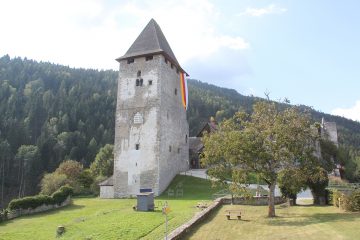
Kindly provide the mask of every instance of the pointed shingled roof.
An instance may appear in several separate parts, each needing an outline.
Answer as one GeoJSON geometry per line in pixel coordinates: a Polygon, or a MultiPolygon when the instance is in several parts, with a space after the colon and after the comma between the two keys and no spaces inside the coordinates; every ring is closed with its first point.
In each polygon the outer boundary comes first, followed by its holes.
{"type": "Polygon", "coordinates": [[[115,60],[119,61],[125,59],[141,56],[144,56],[159,53],[163,54],[170,61],[178,67],[185,72],[181,67],[176,58],[160,27],[153,18],[150,21],[143,30],[128,50],[125,55],[115,60]]]}

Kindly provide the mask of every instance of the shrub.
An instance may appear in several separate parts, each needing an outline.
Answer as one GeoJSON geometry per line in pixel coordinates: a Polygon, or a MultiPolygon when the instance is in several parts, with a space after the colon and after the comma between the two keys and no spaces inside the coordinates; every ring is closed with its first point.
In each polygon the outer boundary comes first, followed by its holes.
{"type": "Polygon", "coordinates": [[[0,211],[0,223],[3,221],[7,220],[7,217],[8,211],[5,209],[1,210],[0,211]]]}
{"type": "Polygon", "coordinates": [[[41,194],[50,195],[52,194],[58,189],[62,186],[64,186],[67,182],[67,177],[65,174],[61,174],[56,172],[53,173],[45,174],[41,181],[40,186],[41,184],[41,194]]]}
{"type": "Polygon", "coordinates": [[[73,194],[73,188],[67,185],[63,186],[58,190],[52,194],[53,203],[58,204],[58,205],[65,201],[68,196],[73,194]]]}
{"type": "Polygon", "coordinates": [[[346,211],[351,211],[353,212],[360,211],[360,190],[355,190],[348,195],[344,197],[344,202],[343,206],[346,211]]]}
{"type": "Polygon", "coordinates": [[[34,209],[44,204],[46,205],[55,204],[61,204],[68,196],[72,194],[73,191],[72,188],[66,185],[62,187],[58,190],[51,196],[45,195],[41,195],[31,196],[13,200],[9,203],[8,208],[11,210],[23,209],[27,209],[31,208],[34,209]]]}
{"type": "Polygon", "coordinates": [[[329,192],[328,196],[328,203],[331,204],[336,207],[339,207],[339,200],[340,198],[340,203],[343,199],[343,195],[342,197],[343,194],[339,191],[335,189],[331,189],[327,191],[329,192]]]}

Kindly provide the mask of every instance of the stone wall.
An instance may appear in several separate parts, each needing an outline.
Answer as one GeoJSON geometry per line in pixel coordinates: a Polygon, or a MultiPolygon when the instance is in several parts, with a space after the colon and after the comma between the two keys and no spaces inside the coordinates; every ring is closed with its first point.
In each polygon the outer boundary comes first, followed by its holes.
{"type": "MultiPolygon", "coordinates": [[[[249,199],[247,198],[243,198],[235,197],[233,200],[233,204],[240,205],[252,205],[257,206],[268,205],[268,197],[264,196],[262,197],[254,197],[249,199]]],[[[286,202],[286,199],[279,196],[276,196],[275,199],[275,204],[281,204],[286,202]]],[[[222,201],[223,204],[232,204],[232,202],[231,198],[223,198],[222,201]]]]}
{"type": "Polygon", "coordinates": [[[115,145],[114,152],[115,156],[114,173],[114,193],[115,197],[124,197],[137,194],[140,188],[151,188],[155,193],[158,192],[158,168],[159,150],[158,146],[159,138],[159,131],[158,133],[159,121],[160,101],[159,92],[160,91],[158,66],[161,60],[159,55],[154,57],[152,61],[145,61],[144,57],[135,58],[134,63],[128,64],[126,59],[120,62],[120,70],[119,74],[117,104],[115,130],[115,145]],[[136,86],[136,79],[142,79],[142,86],[136,86]],[[137,76],[138,71],[141,71],[141,76],[137,76]],[[135,149],[138,143],[139,150],[135,149]]]}
{"type": "Polygon", "coordinates": [[[186,116],[186,111],[183,106],[181,97],[180,80],[180,71],[177,71],[176,66],[171,67],[170,61],[165,62],[165,57],[161,56],[162,60],[160,66],[160,76],[161,81],[160,85],[161,87],[160,91],[161,95],[160,102],[160,148],[159,171],[159,191],[160,193],[165,190],[177,173],[188,170],[189,166],[189,128],[186,116]]]}
{"type": "Polygon", "coordinates": [[[152,189],[155,195],[159,195],[164,191],[176,174],[188,169],[188,136],[189,130],[185,110],[182,105],[180,86],[180,75],[175,66],[171,67],[170,61],[165,61],[163,54],[153,55],[153,60],[146,61],[145,57],[136,57],[133,63],[128,64],[126,59],[120,62],[115,130],[115,143],[114,152],[115,156],[114,169],[114,197],[126,197],[138,194],[140,188],[152,189]],[[136,86],[136,79],[142,79],[142,86],[136,86]],[[136,75],[141,70],[141,76],[136,75]]]}
{"type": "MultiPolygon", "coordinates": [[[[184,224],[177,228],[168,235],[168,240],[174,240],[181,239],[195,226],[206,219],[209,215],[220,207],[224,204],[231,204],[232,201],[231,198],[227,198],[223,197],[224,198],[219,198],[213,201],[212,204],[200,212],[196,213],[194,217],[184,224]]],[[[268,205],[268,197],[255,197],[253,199],[237,198],[232,199],[236,205],[268,205]]],[[[286,199],[279,197],[275,197],[275,204],[281,204],[286,202],[286,199]]]]}
{"type": "Polygon", "coordinates": [[[189,220],[189,221],[177,228],[168,235],[168,240],[171,240],[180,239],[192,228],[197,224],[204,220],[208,216],[222,205],[222,197],[218,199],[214,200],[212,204],[205,209],[204,209],[200,212],[196,213],[194,217],[189,220]]]}
{"type": "Polygon", "coordinates": [[[68,205],[71,204],[72,201],[70,196],[68,196],[66,200],[61,204],[60,205],[56,204],[46,205],[44,204],[34,209],[28,208],[30,209],[22,209],[10,211],[7,215],[7,220],[13,219],[18,217],[26,215],[30,215],[42,212],[48,211],[54,209],[60,208],[68,205]]]}

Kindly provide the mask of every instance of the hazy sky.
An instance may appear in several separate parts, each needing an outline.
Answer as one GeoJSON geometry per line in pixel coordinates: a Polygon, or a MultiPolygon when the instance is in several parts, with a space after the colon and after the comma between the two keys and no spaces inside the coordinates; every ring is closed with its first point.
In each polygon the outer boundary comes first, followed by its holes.
{"type": "Polygon", "coordinates": [[[12,57],[18,56],[76,67],[106,69],[118,69],[118,64],[114,59],[123,55],[151,18],[155,19],[161,27],[181,65],[193,78],[224,87],[233,88],[242,94],[249,95],[264,96],[264,92],[270,92],[270,98],[277,99],[287,97],[293,104],[304,104],[327,113],[334,113],[354,119],[360,120],[360,1],[356,0],[191,0],[180,1],[166,0],[110,0],[106,1],[90,0],[22,0],[0,0],[0,55],[8,54],[12,57]]]}

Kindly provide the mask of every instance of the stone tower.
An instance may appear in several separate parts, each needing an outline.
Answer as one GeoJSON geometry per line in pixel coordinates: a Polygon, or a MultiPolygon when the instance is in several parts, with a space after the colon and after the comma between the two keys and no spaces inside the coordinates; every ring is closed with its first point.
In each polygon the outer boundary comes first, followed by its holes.
{"type": "Polygon", "coordinates": [[[189,129],[185,110],[182,104],[180,85],[180,74],[185,72],[179,64],[158,24],[152,18],[123,57],[116,59],[120,64],[118,87],[115,130],[115,145],[114,152],[115,156],[113,182],[114,192],[114,198],[125,197],[138,194],[141,189],[150,189],[157,195],[161,194],[166,188],[176,174],[189,168],[188,158],[189,148],[188,141],[189,129]]]}

